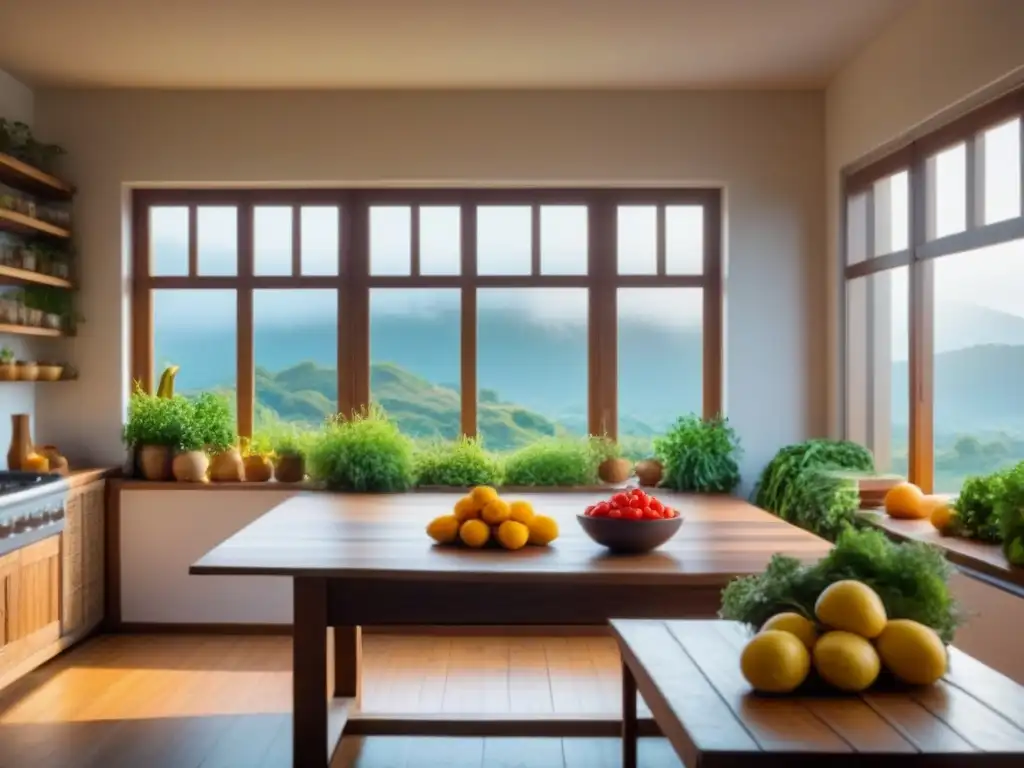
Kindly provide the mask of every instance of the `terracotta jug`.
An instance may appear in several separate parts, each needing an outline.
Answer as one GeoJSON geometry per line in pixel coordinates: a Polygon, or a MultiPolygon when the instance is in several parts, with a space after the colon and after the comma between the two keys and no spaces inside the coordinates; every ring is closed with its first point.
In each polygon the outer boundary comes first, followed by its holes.
{"type": "Polygon", "coordinates": [[[9,470],[14,471],[21,470],[25,460],[33,451],[28,414],[12,414],[11,418],[12,422],[11,432],[12,436],[9,450],[7,456],[7,465],[9,470]]]}

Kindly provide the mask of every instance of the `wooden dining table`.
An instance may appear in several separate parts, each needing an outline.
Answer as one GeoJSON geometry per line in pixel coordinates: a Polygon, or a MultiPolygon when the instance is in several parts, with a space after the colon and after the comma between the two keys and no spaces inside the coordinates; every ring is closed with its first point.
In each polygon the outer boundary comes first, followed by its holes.
{"type": "Polygon", "coordinates": [[[613,555],[587,537],[574,518],[590,504],[608,496],[607,492],[517,493],[559,523],[560,535],[551,545],[511,551],[435,545],[423,530],[432,518],[450,512],[459,494],[425,493],[382,495],[301,494],[285,501],[214,548],[191,566],[190,574],[282,576],[293,580],[293,766],[328,766],[344,732],[449,735],[594,735],[594,720],[553,720],[548,714],[511,723],[508,718],[467,720],[434,716],[398,721],[357,712],[360,680],[361,626],[501,625],[606,625],[610,618],[714,618],[719,611],[721,590],[733,577],[762,572],[773,555],[781,552],[811,563],[826,553],[830,544],[737,498],[657,493],[659,498],[678,509],[685,520],[677,535],[657,550],[641,555],[613,555]]]}

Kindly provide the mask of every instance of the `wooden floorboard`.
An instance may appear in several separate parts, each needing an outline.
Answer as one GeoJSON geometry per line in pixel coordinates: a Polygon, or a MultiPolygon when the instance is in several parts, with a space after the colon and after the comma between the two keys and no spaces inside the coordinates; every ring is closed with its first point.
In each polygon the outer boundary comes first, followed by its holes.
{"type": "MultiPolygon", "coordinates": [[[[98,637],[47,664],[0,693],[0,768],[257,768],[287,768],[291,758],[291,638],[280,636],[145,636],[115,635],[98,637]]],[[[605,637],[490,637],[365,635],[363,698],[357,717],[428,714],[483,718],[619,717],[619,656],[613,641],[605,637]]],[[[345,736],[333,765],[337,768],[409,768],[438,767],[600,768],[620,765],[618,738],[549,738],[390,736],[345,736]]],[[[648,768],[680,766],[664,739],[642,739],[640,764],[648,768]]],[[[650,713],[640,702],[640,717],[650,713]]]]}

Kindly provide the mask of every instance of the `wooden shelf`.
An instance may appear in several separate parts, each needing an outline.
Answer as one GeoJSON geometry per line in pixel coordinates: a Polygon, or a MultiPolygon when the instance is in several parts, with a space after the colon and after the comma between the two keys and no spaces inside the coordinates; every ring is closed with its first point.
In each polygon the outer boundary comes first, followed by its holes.
{"type": "Polygon", "coordinates": [[[31,326],[27,326],[8,324],[0,324],[0,334],[25,335],[31,336],[54,337],[60,337],[64,336],[62,331],[50,328],[31,326]]]}
{"type": "Polygon", "coordinates": [[[0,209],[0,229],[21,234],[42,234],[62,238],[70,238],[71,234],[68,230],[38,219],[7,209],[0,209]]]}
{"type": "Polygon", "coordinates": [[[71,198],[75,191],[72,186],[63,181],[7,154],[0,153],[0,183],[15,189],[40,197],[57,200],[66,200],[71,198]]]}
{"type": "Polygon", "coordinates": [[[54,276],[4,265],[0,265],[0,283],[7,282],[13,282],[19,284],[35,284],[70,289],[74,286],[69,280],[54,276]]]}

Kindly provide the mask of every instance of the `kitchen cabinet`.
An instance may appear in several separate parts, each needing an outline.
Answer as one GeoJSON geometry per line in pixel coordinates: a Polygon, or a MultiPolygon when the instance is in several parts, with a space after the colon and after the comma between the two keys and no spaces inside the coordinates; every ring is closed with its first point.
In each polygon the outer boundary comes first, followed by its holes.
{"type": "Polygon", "coordinates": [[[0,557],[0,682],[13,672],[15,677],[19,668],[59,641],[61,632],[61,598],[60,593],[61,557],[60,536],[56,535],[0,557]]]}
{"type": "Polygon", "coordinates": [[[62,563],[62,636],[77,639],[94,629],[104,619],[104,532],[105,482],[101,480],[72,490],[65,505],[65,526],[63,534],[62,563]]]}

